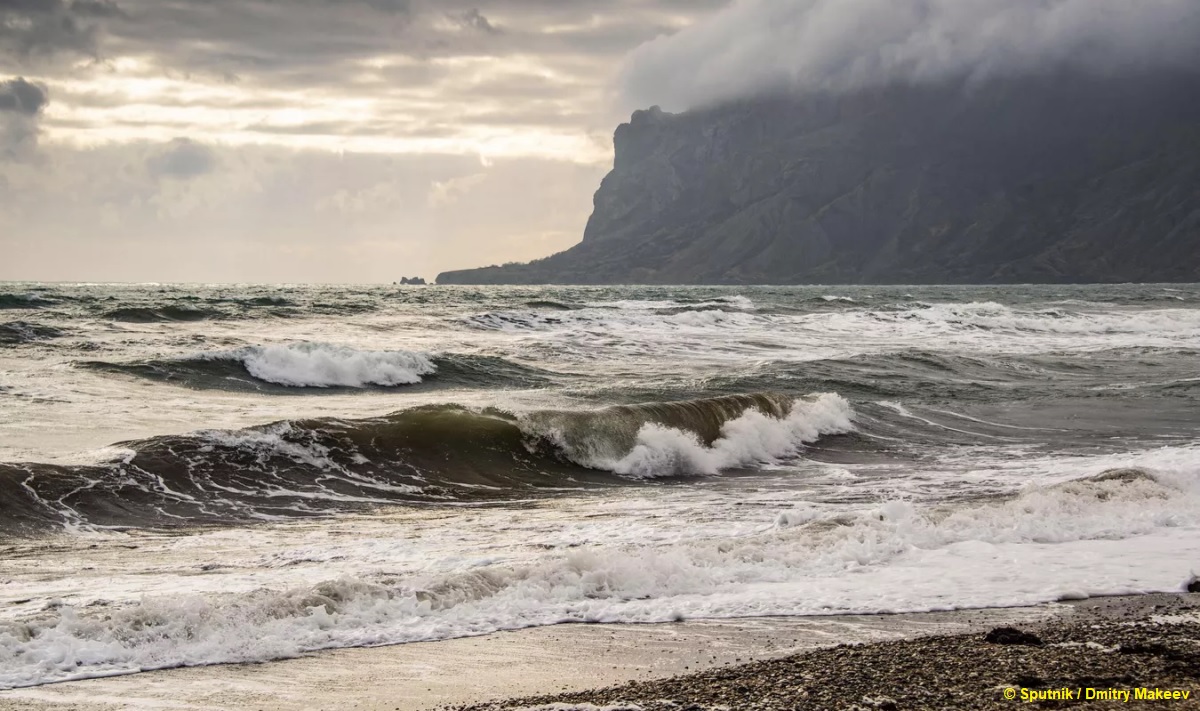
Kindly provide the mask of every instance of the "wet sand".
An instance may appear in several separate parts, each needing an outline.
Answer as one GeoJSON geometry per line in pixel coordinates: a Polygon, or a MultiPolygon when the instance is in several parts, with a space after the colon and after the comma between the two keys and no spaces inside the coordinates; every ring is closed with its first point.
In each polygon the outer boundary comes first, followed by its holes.
{"type": "Polygon", "coordinates": [[[578,691],[642,680],[665,679],[707,669],[719,669],[845,643],[867,643],[926,636],[977,632],[1002,624],[1027,624],[1070,613],[1070,605],[1053,605],[1028,608],[894,615],[836,616],[817,618],[759,618],[646,625],[562,625],[493,634],[481,637],[366,649],[322,651],[303,658],[250,665],[226,665],[166,670],[0,692],[0,709],[7,711],[51,711],[129,709],[265,709],[283,711],[350,709],[369,711],[415,711],[450,705],[468,705],[530,695],[578,691]]]}
{"type": "Polygon", "coordinates": [[[1077,606],[1072,614],[1037,624],[992,629],[986,634],[962,634],[843,646],[662,680],[636,682],[612,688],[469,706],[454,706],[455,711],[499,711],[511,709],[614,711],[774,711],[851,709],[855,710],[1064,708],[1099,709],[1149,708],[1200,709],[1200,595],[1156,595],[1139,598],[1113,598],[1088,601],[1077,606]]]}

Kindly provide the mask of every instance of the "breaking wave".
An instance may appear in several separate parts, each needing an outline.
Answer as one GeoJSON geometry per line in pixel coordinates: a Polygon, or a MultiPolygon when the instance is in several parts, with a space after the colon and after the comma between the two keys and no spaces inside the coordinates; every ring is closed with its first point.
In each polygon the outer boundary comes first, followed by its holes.
{"type": "Polygon", "coordinates": [[[535,387],[545,385],[555,374],[490,356],[448,354],[439,356],[409,351],[371,351],[324,343],[302,342],[283,345],[249,346],[228,351],[206,352],[179,358],[156,359],[126,363],[87,361],[79,363],[81,367],[102,372],[130,375],[194,388],[281,393],[321,390],[410,387],[425,383],[426,379],[440,387],[535,387]]]}
{"type": "Polygon", "coordinates": [[[616,407],[586,411],[538,411],[516,414],[495,409],[471,410],[453,405],[424,406],[366,420],[327,419],[288,421],[236,431],[207,431],[117,444],[128,453],[121,460],[99,465],[0,464],[0,529],[33,532],[55,528],[128,527],[166,528],[210,524],[228,524],[334,513],[408,501],[447,502],[509,499],[579,487],[640,479],[710,474],[772,462],[795,455],[822,436],[851,432],[853,413],[847,401],[832,393],[797,400],[767,393],[693,401],[616,407]]]}
{"type": "MultiPolygon", "coordinates": [[[[775,524],[748,535],[722,535],[552,551],[519,563],[491,561],[470,567],[382,574],[362,573],[309,585],[215,595],[151,596],[100,612],[66,605],[0,627],[0,688],[188,665],[264,661],[322,649],[435,640],[567,622],[655,622],[697,618],[896,612],[1021,605],[1092,595],[1178,589],[1180,580],[1131,569],[1120,559],[1110,562],[1103,551],[1130,555],[1126,541],[1200,524],[1196,492],[1145,470],[1125,470],[1030,489],[1002,499],[927,506],[895,500],[866,505],[854,512],[832,512],[808,503],[780,513],[775,524]]],[[[1191,544],[1186,535],[1159,538],[1162,555],[1185,554],[1191,544]]]]}
{"type": "Polygon", "coordinates": [[[676,403],[610,407],[599,417],[589,412],[538,412],[524,418],[527,426],[552,441],[578,464],[638,478],[717,474],[721,471],[767,463],[797,454],[800,448],[826,434],[843,434],[852,431],[853,413],[848,403],[838,395],[822,395],[813,400],[794,400],[779,395],[759,394],[676,403]]]}
{"type": "Polygon", "coordinates": [[[421,382],[423,376],[431,374],[437,369],[426,355],[405,351],[362,351],[346,347],[319,343],[301,343],[297,344],[247,347],[233,352],[202,356],[201,359],[222,360],[239,362],[251,376],[265,382],[292,387],[347,387],[358,388],[370,385],[386,386],[409,385],[421,382]]]}

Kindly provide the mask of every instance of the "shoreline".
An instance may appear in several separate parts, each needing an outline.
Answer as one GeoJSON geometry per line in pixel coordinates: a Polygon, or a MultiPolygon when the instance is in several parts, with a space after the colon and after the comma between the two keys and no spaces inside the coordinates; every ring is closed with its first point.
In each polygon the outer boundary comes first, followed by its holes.
{"type": "Polygon", "coordinates": [[[1003,626],[982,634],[939,635],[864,644],[847,644],[721,669],[582,692],[531,697],[484,704],[441,707],[440,711],[704,711],[826,709],[898,711],[902,709],[1005,709],[1028,704],[1041,708],[1115,709],[1133,707],[1200,709],[1200,593],[1159,594],[1089,599],[1072,604],[1072,614],[1045,619],[1019,629],[1003,626]]]}
{"type": "MultiPolygon", "coordinates": [[[[1005,626],[1044,630],[1048,638],[1090,623],[1106,628],[1168,612],[1195,616],[1200,608],[1200,595],[1150,594],[1021,607],[919,613],[783,618],[764,617],[636,625],[555,625],[474,637],[382,647],[331,650],[273,662],[181,668],[69,682],[0,692],[0,709],[7,711],[85,711],[135,707],[141,709],[209,709],[248,708],[287,711],[352,708],[367,711],[428,711],[434,709],[512,709],[551,703],[610,705],[619,702],[638,702],[644,709],[671,708],[653,704],[673,693],[700,709],[729,705],[729,691],[753,686],[753,680],[794,668],[810,668],[809,675],[839,669],[847,653],[882,654],[885,659],[910,652],[943,657],[947,650],[970,651],[988,629],[1005,626]]],[[[742,708],[773,708],[769,699],[742,708]]],[[[899,708],[926,708],[907,703],[899,708]]],[[[1200,617],[1188,629],[1200,627],[1200,617]]]]}
{"type": "Polygon", "coordinates": [[[665,679],[699,670],[729,667],[755,659],[773,658],[846,643],[861,643],[976,631],[1000,624],[1025,624],[1068,613],[1069,605],[1051,604],[1037,606],[919,613],[715,619],[643,624],[559,624],[438,641],[374,647],[325,650],[295,658],[259,663],[184,667],[0,691],[0,711],[82,711],[120,709],[209,709],[249,708],[279,711],[356,708],[366,711],[426,711],[443,706],[476,704],[545,693],[577,691],[649,679],[665,679]]]}

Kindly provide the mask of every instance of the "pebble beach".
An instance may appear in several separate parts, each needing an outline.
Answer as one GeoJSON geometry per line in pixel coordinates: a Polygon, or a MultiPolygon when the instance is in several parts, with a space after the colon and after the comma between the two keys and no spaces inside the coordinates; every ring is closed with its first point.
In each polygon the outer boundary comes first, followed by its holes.
{"type": "Polygon", "coordinates": [[[688,711],[828,709],[1007,709],[1015,707],[1113,709],[1134,707],[1183,709],[1200,708],[1200,594],[1185,594],[1097,599],[1077,604],[1072,615],[1022,629],[1000,627],[983,634],[976,633],[847,645],[666,679],[634,683],[597,690],[471,706],[446,707],[443,711],[688,711]]]}

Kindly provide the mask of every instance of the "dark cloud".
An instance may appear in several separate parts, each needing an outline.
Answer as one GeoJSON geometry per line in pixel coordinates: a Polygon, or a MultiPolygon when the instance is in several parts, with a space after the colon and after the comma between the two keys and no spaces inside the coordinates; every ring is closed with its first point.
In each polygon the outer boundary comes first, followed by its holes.
{"type": "MultiPolygon", "coordinates": [[[[0,51],[27,60],[57,56],[68,60],[83,55],[100,59],[92,64],[36,62],[38,74],[56,85],[56,101],[65,107],[93,109],[87,113],[63,111],[47,124],[47,130],[94,130],[116,129],[147,120],[147,129],[162,112],[119,112],[122,104],[147,102],[144,94],[127,92],[119,82],[102,91],[89,89],[79,78],[109,76],[237,85],[239,93],[206,92],[201,97],[171,88],[148,102],[159,107],[263,110],[261,116],[239,115],[237,131],[306,134],[322,129],[327,136],[360,134],[378,128],[380,136],[452,135],[455,121],[482,111],[499,118],[512,101],[521,101],[522,120],[500,120],[503,126],[563,125],[562,116],[589,113],[595,117],[585,131],[616,122],[606,97],[611,71],[628,50],[720,5],[724,0],[399,0],[0,0],[0,51]],[[378,107],[377,113],[330,120],[320,101],[359,98],[378,107]],[[299,91],[312,94],[312,103],[292,106],[316,117],[301,117],[302,128],[276,118],[299,91]],[[544,121],[530,115],[530,109],[548,111],[544,121]],[[135,57],[134,69],[117,61],[135,57]]],[[[197,135],[198,127],[184,119],[154,136],[197,135]]]]}
{"type": "Polygon", "coordinates": [[[186,138],[177,138],[164,145],[147,159],[147,168],[153,176],[188,180],[211,172],[217,165],[216,153],[209,147],[186,138]]]}
{"type": "Polygon", "coordinates": [[[36,149],[40,131],[38,120],[43,109],[48,102],[48,95],[45,88],[32,83],[21,77],[17,77],[0,83],[0,159],[8,160],[29,158],[36,149]]]}
{"type": "Polygon", "coordinates": [[[840,90],[896,82],[936,81],[952,78],[979,80],[999,75],[1052,71],[1067,67],[1108,73],[1153,67],[1200,68],[1200,3],[1195,0],[836,0],[738,0],[725,9],[679,33],[647,43],[632,54],[624,70],[623,92],[630,106],[657,104],[679,109],[770,91],[840,90]]]}
{"type": "Polygon", "coordinates": [[[413,51],[417,38],[408,34],[416,13],[410,3],[393,0],[296,0],[290,3],[273,0],[123,0],[127,18],[109,24],[109,54],[134,54],[154,56],[162,66],[184,71],[220,74],[243,79],[270,79],[279,74],[321,70],[327,71],[385,51],[413,51]]]}
{"type": "Polygon", "coordinates": [[[473,8],[464,12],[450,15],[451,19],[458,23],[464,28],[471,29],[491,34],[500,34],[500,29],[493,25],[486,16],[481,13],[478,8],[473,8]]]}
{"type": "Polygon", "coordinates": [[[33,116],[39,113],[49,100],[45,89],[20,77],[13,79],[0,83],[0,112],[12,112],[28,116],[33,116]]]}
{"type": "Polygon", "coordinates": [[[219,0],[120,0],[119,6],[103,0],[43,0],[0,0],[0,6],[20,6],[22,17],[37,17],[43,34],[58,34],[37,41],[26,37],[21,46],[70,47],[90,55],[150,57],[164,69],[270,85],[343,84],[366,60],[383,55],[408,57],[421,61],[454,56],[503,56],[587,57],[596,71],[607,68],[631,48],[677,28],[680,18],[700,16],[723,4],[725,0],[662,0],[650,3],[639,0],[575,0],[566,3],[543,0],[219,0]],[[35,13],[25,6],[46,6],[35,13]]]}
{"type": "Polygon", "coordinates": [[[35,158],[21,165],[0,160],[0,202],[0,278],[55,278],[392,281],[396,262],[428,275],[459,265],[467,251],[483,262],[537,257],[576,243],[591,207],[591,195],[611,162],[611,75],[627,52],[723,6],[720,0],[0,0],[0,67],[20,66],[30,85],[42,81],[53,90],[53,111],[26,86],[6,85],[0,119],[0,157],[35,158]]]}
{"type": "MultiPolygon", "coordinates": [[[[724,0],[554,0],[114,0],[0,0],[0,7],[24,17],[59,17],[74,38],[73,46],[100,58],[95,62],[38,63],[37,74],[55,87],[55,102],[63,109],[46,118],[42,128],[55,138],[88,132],[87,140],[162,140],[178,134],[233,144],[255,133],[295,146],[305,142],[295,136],[321,136],[332,146],[338,137],[358,138],[375,134],[383,141],[431,139],[450,141],[459,134],[475,145],[489,138],[552,127],[561,146],[564,135],[609,132],[620,116],[611,111],[611,73],[627,51],[710,11],[724,0]],[[566,117],[582,119],[575,132],[566,117]],[[148,96],[146,87],[161,86],[148,96]]],[[[505,145],[532,145],[526,138],[505,145]]],[[[61,50],[72,42],[51,43],[61,50]]]]}
{"type": "Polygon", "coordinates": [[[102,21],[122,16],[121,8],[106,0],[0,0],[0,55],[6,55],[19,62],[52,58],[60,54],[97,56],[102,21]]]}

